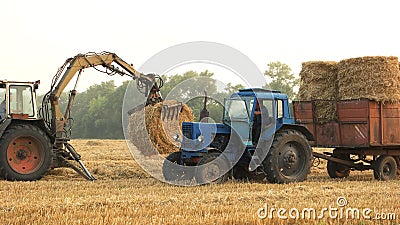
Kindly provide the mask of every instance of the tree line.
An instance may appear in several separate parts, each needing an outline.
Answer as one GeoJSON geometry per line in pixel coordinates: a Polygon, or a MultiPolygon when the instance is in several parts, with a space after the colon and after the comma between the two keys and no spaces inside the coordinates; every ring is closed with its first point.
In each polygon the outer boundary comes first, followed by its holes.
{"type": "MultiPolygon", "coordinates": [[[[124,82],[121,86],[116,86],[113,80],[90,86],[86,91],[77,94],[71,112],[71,116],[73,119],[72,138],[77,138],[120,139],[124,139],[122,124],[122,105],[126,88],[129,84],[129,81],[124,82]]],[[[223,104],[223,98],[229,97],[233,93],[244,86],[240,85],[233,85],[229,82],[223,90],[218,90],[217,81],[213,78],[214,74],[207,70],[203,72],[189,71],[182,74],[178,74],[171,76],[167,76],[163,75],[164,85],[161,89],[161,93],[164,99],[190,100],[185,102],[192,110],[195,117],[195,121],[199,121],[200,113],[204,106],[204,90],[209,97],[207,103],[207,109],[210,113],[209,117],[216,122],[222,122],[223,104]],[[193,99],[192,96],[198,96],[193,99]]],[[[288,95],[290,99],[294,99],[296,94],[294,88],[299,84],[299,79],[295,77],[291,71],[290,67],[283,63],[278,62],[268,63],[268,68],[264,73],[267,77],[270,89],[280,90],[288,95]]],[[[60,100],[60,104],[61,108],[65,108],[68,100],[68,93],[62,93],[60,100]]],[[[40,100],[41,96],[37,98],[40,100]]]]}

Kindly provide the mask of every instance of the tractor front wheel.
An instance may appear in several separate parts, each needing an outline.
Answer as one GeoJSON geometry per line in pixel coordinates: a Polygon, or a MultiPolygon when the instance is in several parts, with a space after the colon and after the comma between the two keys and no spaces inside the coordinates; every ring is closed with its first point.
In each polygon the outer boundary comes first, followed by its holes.
{"type": "Polygon", "coordinates": [[[8,128],[0,139],[0,175],[8,180],[29,181],[37,180],[43,177],[49,168],[52,160],[52,148],[50,140],[47,135],[39,128],[35,126],[27,124],[18,124],[20,125],[15,125],[8,128]]]}
{"type": "Polygon", "coordinates": [[[165,158],[162,169],[163,175],[166,181],[169,182],[173,182],[183,180],[191,180],[194,176],[192,171],[194,171],[194,168],[191,168],[187,166],[183,165],[180,164],[181,158],[181,152],[173,152],[165,158]]]}
{"type": "Polygon", "coordinates": [[[211,152],[202,157],[202,158],[197,165],[195,177],[197,184],[218,183],[223,183],[228,179],[228,175],[230,170],[230,166],[229,162],[224,155],[218,152],[211,152]]]}

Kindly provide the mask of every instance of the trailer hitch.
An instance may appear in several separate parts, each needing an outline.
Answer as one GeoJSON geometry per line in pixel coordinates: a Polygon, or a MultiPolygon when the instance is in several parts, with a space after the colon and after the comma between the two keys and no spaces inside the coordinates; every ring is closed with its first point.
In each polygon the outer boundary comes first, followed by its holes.
{"type": "Polygon", "coordinates": [[[323,154],[315,152],[313,152],[313,155],[314,157],[319,159],[320,158],[330,161],[332,161],[339,164],[347,166],[350,168],[353,168],[361,171],[366,170],[372,169],[371,165],[365,165],[361,163],[356,163],[350,160],[346,160],[337,158],[332,156],[329,155],[331,154],[323,154]]]}

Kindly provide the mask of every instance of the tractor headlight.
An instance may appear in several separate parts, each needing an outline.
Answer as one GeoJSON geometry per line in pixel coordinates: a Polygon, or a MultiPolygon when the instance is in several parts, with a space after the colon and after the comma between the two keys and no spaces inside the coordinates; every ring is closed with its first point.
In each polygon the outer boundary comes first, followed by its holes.
{"type": "Polygon", "coordinates": [[[175,134],[173,137],[174,140],[178,142],[179,140],[179,134],[175,134]]]}
{"type": "Polygon", "coordinates": [[[197,141],[199,142],[203,142],[204,141],[204,137],[205,136],[202,135],[198,136],[197,141]]]}

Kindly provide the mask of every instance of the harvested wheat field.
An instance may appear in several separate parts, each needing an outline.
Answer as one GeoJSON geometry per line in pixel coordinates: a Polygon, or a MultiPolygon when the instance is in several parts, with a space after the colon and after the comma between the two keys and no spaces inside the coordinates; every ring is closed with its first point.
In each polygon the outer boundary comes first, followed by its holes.
{"type": "Polygon", "coordinates": [[[400,210],[400,180],[385,182],[374,181],[371,171],[362,172],[352,172],[348,178],[336,180],[330,179],[325,171],[326,161],[313,168],[307,182],[288,184],[269,184],[265,181],[241,181],[231,180],[224,184],[192,187],[177,187],[163,183],[148,176],[133,160],[124,140],[76,140],[71,142],[81,154],[86,165],[99,180],[93,182],[85,181],[70,169],[57,169],[52,171],[40,181],[32,182],[15,182],[1,181],[0,224],[7,224],[399,224],[400,210]],[[371,218],[382,217],[396,217],[395,219],[375,220],[364,218],[361,214],[366,210],[370,210],[368,214],[371,218]],[[316,209],[316,220],[311,210],[308,217],[307,210],[302,214],[303,209],[316,209]],[[352,212],[360,212],[360,218],[352,219],[352,212]],[[278,218],[278,208],[281,215],[288,219],[278,218]],[[290,219],[295,216],[299,210],[299,219],[290,219]],[[324,208],[333,210],[330,215],[324,208]],[[317,218],[323,211],[321,219],[317,218]]]}

